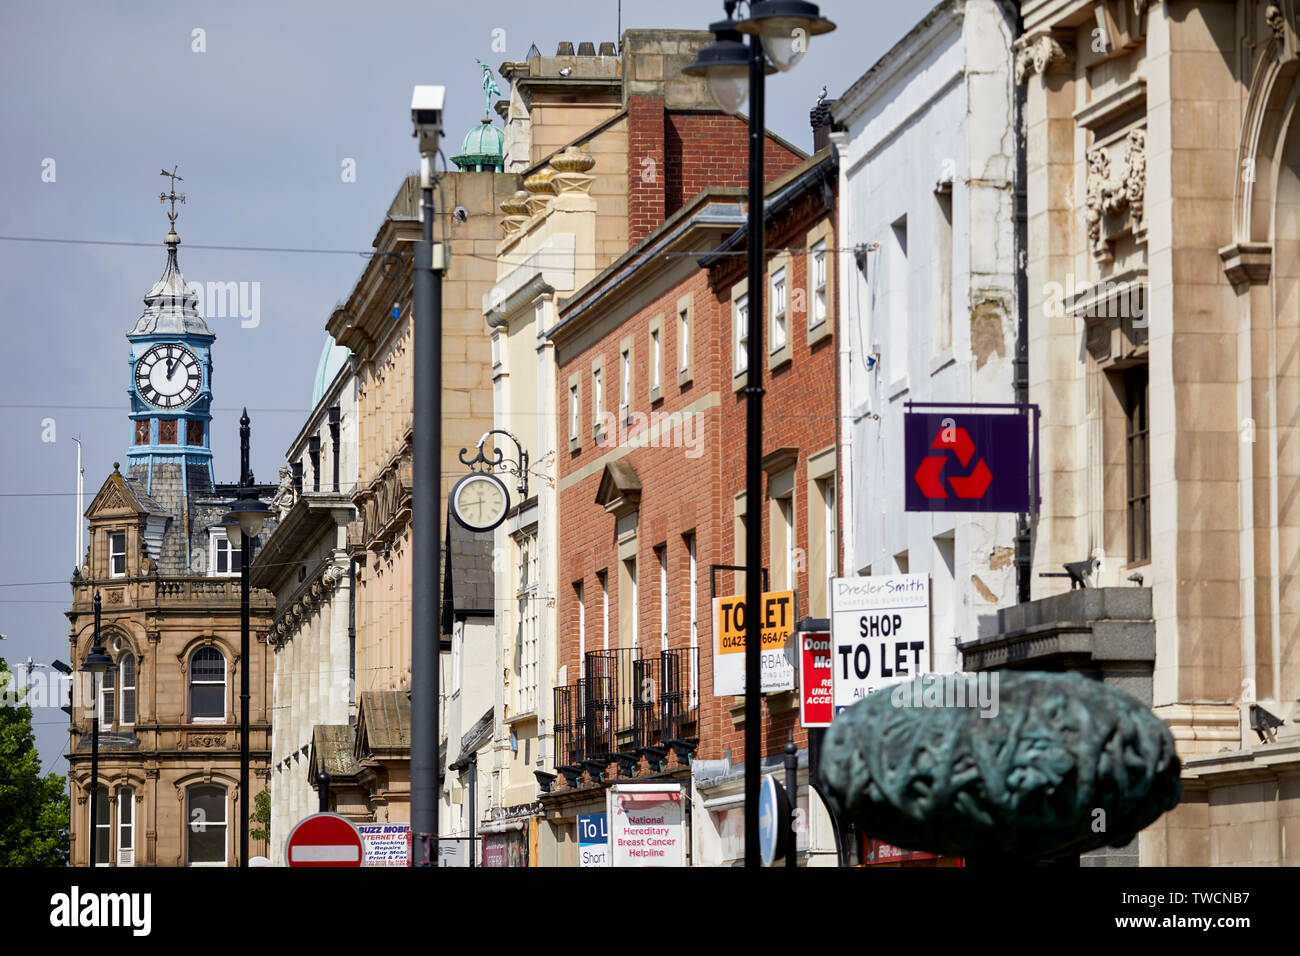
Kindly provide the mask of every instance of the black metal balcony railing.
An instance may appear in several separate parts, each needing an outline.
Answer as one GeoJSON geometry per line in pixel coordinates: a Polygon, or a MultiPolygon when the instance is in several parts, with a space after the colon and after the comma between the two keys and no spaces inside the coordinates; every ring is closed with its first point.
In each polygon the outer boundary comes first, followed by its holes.
{"type": "Polygon", "coordinates": [[[690,684],[698,648],[671,649],[643,656],[640,648],[589,651],[585,656],[585,676],[575,683],[554,689],[555,769],[575,781],[586,761],[594,772],[615,759],[631,771],[644,751],[652,758],[657,750],[691,742],[697,729],[690,684]]]}

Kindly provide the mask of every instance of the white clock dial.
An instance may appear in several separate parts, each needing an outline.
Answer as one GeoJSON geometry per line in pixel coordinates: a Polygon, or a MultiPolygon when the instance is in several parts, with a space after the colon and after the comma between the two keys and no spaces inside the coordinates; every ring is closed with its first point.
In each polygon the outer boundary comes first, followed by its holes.
{"type": "Polygon", "coordinates": [[[451,496],[453,512],[462,525],[472,530],[481,531],[494,527],[502,521],[509,507],[509,496],[503,484],[495,476],[484,473],[475,473],[462,478],[455,487],[451,496]]]}
{"type": "Polygon", "coordinates": [[[160,408],[178,408],[191,402],[199,393],[201,382],[199,361],[192,351],[182,345],[160,344],[152,347],[141,356],[137,362],[135,372],[136,387],[142,398],[150,404],[160,408]]]}

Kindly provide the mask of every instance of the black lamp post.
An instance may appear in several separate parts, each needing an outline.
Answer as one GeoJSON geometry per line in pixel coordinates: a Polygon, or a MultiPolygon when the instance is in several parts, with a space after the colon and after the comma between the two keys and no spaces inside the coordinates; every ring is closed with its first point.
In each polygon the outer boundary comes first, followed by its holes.
{"type": "Polygon", "coordinates": [[[101,615],[101,595],[97,590],[94,597],[93,646],[81,670],[92,675],[93,698],[92,703],[92,745],[90,806],[91,822],[89,833],[89,856],[88,865],[93,868],[96,864],[96,842],[99,800],[98,795],[99,713],[102,696],[102,678],[113,663],[101,643],[100,621],[101,615]]]}
{"type": "Polygon", "coordinates": [[[245,407],[240,420],[240,490],[222,524],[232,545],[240,547],[241,560],[240,583],[241,638],[240,677],[240,831],[239,867],[248,867],[249,812],[252,804],[250,793],[249,715],[250,701],[250,600],[249,567],[254,543],[271,511],[257,496],[249,463],[250,420],[245,407]]]}
{"type": "Polygon", "coordinates": [[[716,41],[700,51],[695,62],[683,70],[684,74],[706,78],[721,109],[734,114],[749,100],[748,255],[748,377],[745,392],[747,401],[745,627],[745,867],[760,867],[758,807],[761,783],[761,584],[762,404],[764,237],[764,93],[766,73],[790,70],[806,52],[810,37],[834,30],[834,24],[821,17],[817,5],[799,0],[762,0],[748,4],[749,18],[733,20],[738,0],[725,0],[726,19],[709,25],[716,41]],[[742,41],[742,34],[750,35],[747,47],[742,41]]]}

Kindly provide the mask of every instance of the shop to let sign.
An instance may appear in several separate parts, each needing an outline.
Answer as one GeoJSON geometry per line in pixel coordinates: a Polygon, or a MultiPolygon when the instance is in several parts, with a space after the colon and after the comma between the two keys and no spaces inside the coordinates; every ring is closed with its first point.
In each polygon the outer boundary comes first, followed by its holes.
{"type": "Polygon", "coordinates": [[[838,713],[880,688],[930,672],[930,592],[928,575],[896,575],[832,579],[831,585],[831,634],[834,713],[838,713]]]}
{"type": "MultiPolygon", "coordinates": [[[[793,591],[763,593],[760,619],[761,637],[761,693],[771,693],[792,690],[794,686],[794,665],[789,651],[796,618],[795,596],[793,591]]],[[[744,595],[714,598],[714,694],[718,696],[745,694],[745,653],[748,619],[744,595]]]]}

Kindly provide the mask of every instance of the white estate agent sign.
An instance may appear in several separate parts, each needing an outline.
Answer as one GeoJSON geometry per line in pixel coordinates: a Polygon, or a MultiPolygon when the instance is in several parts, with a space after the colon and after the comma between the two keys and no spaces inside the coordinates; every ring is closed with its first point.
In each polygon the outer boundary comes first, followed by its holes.
{"type": "Polygon", "coordinates": [[[680,784],[658,783],[614,784],[607,792],[610,858],[612,866],[653,867],[680,867],[686,865],[684,816],[680,784]]]}
{"type": "Polygon", "coordinates": [[[844,578],[831,580],[831,631],[834,710],[836,714],[878,689],[930,671],[930,592],[928,575],[897,575],[844,578]]]}

